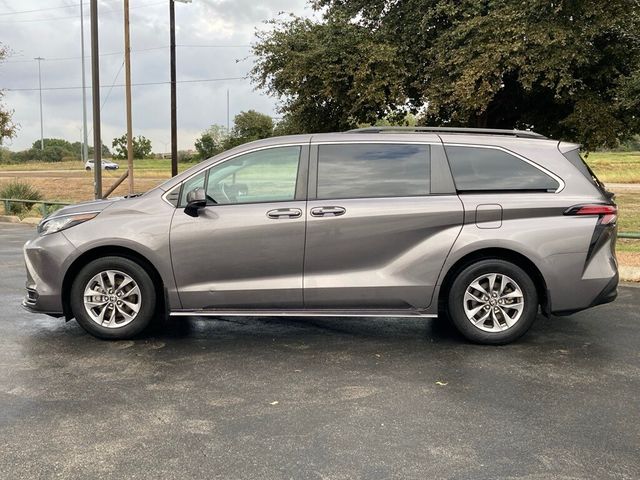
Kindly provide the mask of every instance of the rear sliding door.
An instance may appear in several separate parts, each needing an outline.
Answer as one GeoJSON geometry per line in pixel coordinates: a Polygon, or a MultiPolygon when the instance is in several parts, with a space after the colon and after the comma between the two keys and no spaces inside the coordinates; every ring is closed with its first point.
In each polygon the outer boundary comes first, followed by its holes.
{"type": "Polygon", "coordinates": [[[456,194],[432,194],[433,147],[438,152],[438,169],[445,161],[442,146],[416,143],[359,143],[320,144],[312,147],[304,268],[304,304],[306,308],[403,309],[420,309],[429,306],[434,288],[444,261],[462,225],[463,215],[461,203],[456,194]]]}

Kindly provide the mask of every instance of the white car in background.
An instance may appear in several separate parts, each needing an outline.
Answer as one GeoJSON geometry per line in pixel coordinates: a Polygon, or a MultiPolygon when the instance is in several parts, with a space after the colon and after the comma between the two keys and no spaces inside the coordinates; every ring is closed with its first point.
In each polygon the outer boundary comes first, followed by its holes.
{"type": "MultiPolygon", "coordinates": [[[[106,160],[103,159],[101,162],[101,166],[103,170],[115,170],[119,169],[119,164],[106,160]]],[[[88,160],[85,164],[85,169],[86,171],[90,171],[94,170],[94,160],[88,160]]]]}

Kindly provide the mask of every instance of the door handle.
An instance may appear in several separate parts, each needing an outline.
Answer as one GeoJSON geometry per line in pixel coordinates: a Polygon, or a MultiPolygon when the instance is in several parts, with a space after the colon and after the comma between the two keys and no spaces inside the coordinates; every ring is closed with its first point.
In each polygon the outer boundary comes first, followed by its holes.
{"type": "Polygon", "coordinates": [[[268,211],[267,214],[268,218],[272,219],[291,218],[297,218],[302,216],[302,210],[295,208],[283,208],[281,209],[276,209],[268,211]]]}
{"type": "Polygon", "coordinates": [[[346,213],[346,209],[342,207],[338,206],[326,206],[324,207],[318,207],[311,209],[311,215],[316,217],[331,216],[340,216],[346,213]]]}

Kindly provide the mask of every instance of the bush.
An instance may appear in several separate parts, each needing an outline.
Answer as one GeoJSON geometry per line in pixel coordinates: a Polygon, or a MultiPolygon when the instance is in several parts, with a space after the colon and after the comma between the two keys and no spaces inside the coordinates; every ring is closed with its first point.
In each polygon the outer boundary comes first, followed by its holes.
{"type": "Polygon", "coordinates": [[[11,151],[5,148],[0,147],[0,164],[12,164],[14,163],[13,156],[11,151]]]}
{"type": "MultiPolygon", "coordinates": [[[[25,200],[42,200],[42,195],[37,189],[30,184],[18,181],[13,181],[1,187],[0,188],[0,198],[18,199],[25,200]]],[[[32,208],[34,204],[28,204],[13,202],[8,205],[8,209],[5,203],[5,213],[11,215],[16,215],[23,218],[32,208]]]]}
{"type": "Polygon", "coordinates": [[[177,158],[179,163],[193,163],[198,161],[199,160],[197,156],[188,151],[187,151],[182,150],[177,152],[177,158]]]}

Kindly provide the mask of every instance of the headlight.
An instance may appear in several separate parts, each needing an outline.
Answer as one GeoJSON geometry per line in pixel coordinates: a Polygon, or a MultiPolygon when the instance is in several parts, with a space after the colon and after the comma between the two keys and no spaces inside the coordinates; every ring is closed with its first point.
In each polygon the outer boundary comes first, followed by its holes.
{"type": "Polygon", "coordinates": [[[43,235],[52,234],[90,220],[97,216],[99,212],[92,212],[88,213],[83,213],[63,215],[44,220],[38,225],[37,230],[39,234],[43,235]]]}

